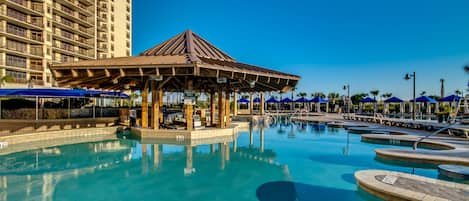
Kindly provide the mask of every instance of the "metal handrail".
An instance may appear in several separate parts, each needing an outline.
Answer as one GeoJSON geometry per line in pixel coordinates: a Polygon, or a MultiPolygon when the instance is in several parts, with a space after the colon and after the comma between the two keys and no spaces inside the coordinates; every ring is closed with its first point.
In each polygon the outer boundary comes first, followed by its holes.
{"type": "Polygon", "coordinates": [[[454,125],[457,123],[456,118],[460,108],[461,99],[463,99],[464,98],[460,98],[458,101],[458,105],[457,105],[455,114],[453,118],[451,120],[451,116],[448,118],[450,118],[450,122],[449,125],[445,126],[446,127],[441,128],[434,132],[429,134],[430,135],[425,136],[421,138],[415,142],[414,142],[413,146],[413,150],[416,150],[419,143],[424,140],[434,135],[438,134],[443,131],[449,129],[454,125]]]}

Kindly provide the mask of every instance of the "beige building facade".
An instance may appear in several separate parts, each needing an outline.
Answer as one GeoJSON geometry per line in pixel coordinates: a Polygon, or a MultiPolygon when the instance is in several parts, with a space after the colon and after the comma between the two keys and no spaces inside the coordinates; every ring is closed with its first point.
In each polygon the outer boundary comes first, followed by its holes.
{"type": "Polygon", "coordinates": [[[47,64],[75,61],[126,56],[130,56],[132,42],[131,38],[132,4],[131,0],[0,0],[0,83],[2,88],[19,87],[48,87],[55,86],[52,75],[47,64]]]}

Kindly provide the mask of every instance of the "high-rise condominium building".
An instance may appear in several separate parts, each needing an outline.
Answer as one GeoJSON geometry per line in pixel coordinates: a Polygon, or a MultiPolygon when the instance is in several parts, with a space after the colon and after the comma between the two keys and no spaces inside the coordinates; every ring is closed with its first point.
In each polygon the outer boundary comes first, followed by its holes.
{"type": "Polygon", "coordinates": [[[2,87],[28,87],[53,86],[53,79],[51,73],[47,67],[50,62],[65,62],[92,59],[130,56],[131,52],[132,16],[131,0],[0,0],[0,76],[2,87]]]}

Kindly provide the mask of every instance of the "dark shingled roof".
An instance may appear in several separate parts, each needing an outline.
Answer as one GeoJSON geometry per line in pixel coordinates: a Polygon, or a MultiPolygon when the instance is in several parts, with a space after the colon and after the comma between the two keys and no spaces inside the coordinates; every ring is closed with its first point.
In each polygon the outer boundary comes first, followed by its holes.
{"type": "Polygon", "coordinates": [[[178,55],[186,55],[194,62],[198,61],[197,57],[201,57],[226,61],[234,61],[234,58],[233,58],[207,41],[191,31],[192,30],[188,30],[158,45],[147,50],[140,54],[142,56],[155,56],[178,55]]]}

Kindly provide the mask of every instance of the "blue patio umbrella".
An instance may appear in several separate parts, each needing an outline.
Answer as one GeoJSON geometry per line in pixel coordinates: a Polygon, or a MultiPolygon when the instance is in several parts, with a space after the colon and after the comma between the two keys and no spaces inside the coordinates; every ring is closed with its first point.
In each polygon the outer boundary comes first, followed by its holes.
{"type": "MultiPolygon", "coordinates": [[[[416,102],[432,103],[436,103],[437,101],[432,98],[431,98],[427,96],[421,96],[417,98],[416,97],[416,102]]],[[[410,100],[410,102],[413,102],[413,100],[410,100]]]]}
{"type": "Polygon", "coordinates": [[[260,103],[261,102],[259,97],[255,97],[257,98],[254,98],[253,102],[256,103],[260,103]]]}
{"type": "Polygon", "coordinates": [[[314,97],[314,98],[309,101],[309,102],[320,103],[327,103],[328,101],[328,100],[321,97],[314,97]]]}
{"type": "Polygon", "coordinates": [[[383,102],[388,103],[400,103],[405,102],[401,99],[396,97],[392,97],[387,99],[383,102]]]}
{"type": "Polygon", "coordinates": [[[462,98],[460,96],[454,95],[449,95],[451,96],[447,96],[443,98],[441,98],[437,101],[442,102],[451,102],[458,101],[462,98]]]}
{"type": "Polygon", "coordinates": [[[290,103],[294,101],[287,97],[283,99],[279,102],[286,103],[290,103]]]}
{"type": "Polygon", "coordinates": [[[297,99],[293,102],[301,103],[304,103],[309,102],[306,98],[302,97],[297,99]]]}
{"type": "Polygon", "coordinates": [[[367,97],[363,99],[359,102],[364,103],[376,103],[377,102],[374,98],[368,97],[367,97]]]}
{"type": "Polygon", "coordinates": [[[269,98],[266,102],[267,103],[276,103],[280,102],[273,97],[269,98]]]}
{"type": "Polygon", "coordinates": [[[249,103],[250,101],[244,98],[241,98],[236,102],[241,103],[249,103]]]}

